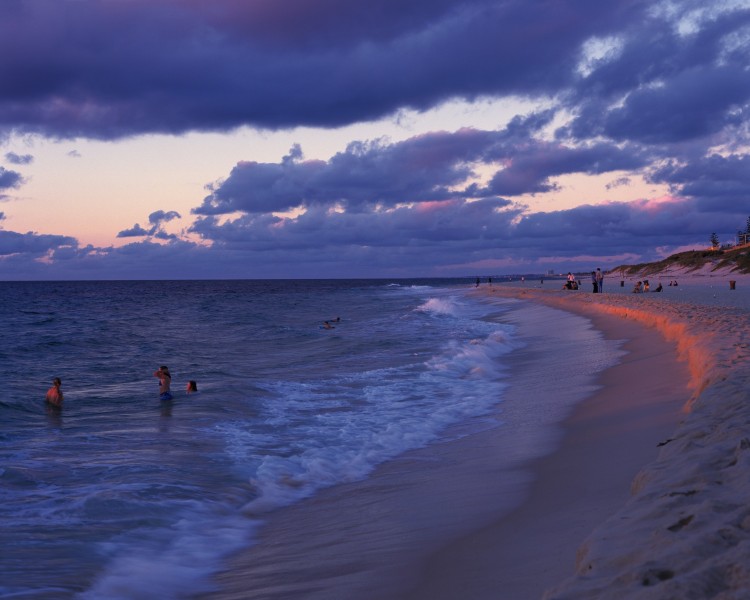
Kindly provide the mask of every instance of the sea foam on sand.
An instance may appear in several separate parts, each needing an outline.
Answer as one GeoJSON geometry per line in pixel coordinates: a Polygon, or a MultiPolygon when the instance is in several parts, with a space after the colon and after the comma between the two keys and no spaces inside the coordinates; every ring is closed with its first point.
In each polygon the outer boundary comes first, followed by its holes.
{"type": "MultiPolygon", "coordinates": [[[[707,283],[703,277],[690,280],[682,276],[680,302],[672,302],[661,294],[596,294],[499,286],[492,293],[536,300],[579,312],[596,311],[636,320],[659,330],[667,339],[675,341],[681,356],[690,368],[692,396],[684,407],[684,417],[672,437],[662,442],[657,459],[642,470],[632,483],[632,497],[620,510],[592,532],[578,550],[575,574],[545,594],[546,600],[617,599],[731,599],[750,598],[750,302],[743,302],[744,307],[730,308],[690,303],[691,293],[707,283]]],[[[710,279],[712,284],[731,279],[738,282],[737,290],[727,288],[719,293],[740,294],[749,300],[750,276],[728,276],[710,279]]]]}

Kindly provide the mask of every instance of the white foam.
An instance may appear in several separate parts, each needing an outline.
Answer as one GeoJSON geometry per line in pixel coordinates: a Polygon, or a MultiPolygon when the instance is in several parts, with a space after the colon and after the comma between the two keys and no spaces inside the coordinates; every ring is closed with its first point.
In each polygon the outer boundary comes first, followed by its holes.
{"type": "Polygon", "coordinates": [[[484,415],[502,398],[504,368],[500,358],[516,346],[508,327],[485,322],[475,322],[476,330],[490,333],[461,341],[453,339],[426,361],[402,367],[365,372],[340,379],[328,378],[316,383],[279,382],[270,386],[266,425],[278,431],[274,440],[246,430],[243,424],[225,424],[222,429],[231,453],[238,460],[253,464],[252,482],[259,495],[244,507],[249,514],[259,514],[291,503],[330,485],[364,478],[379,464],[411,449],[423,446],[437,439],[445,428],[468,418],[484,415]]]}
{"type": "Polygon", "coordinates": [[[457,304],[454,298],[448,297],[442,298],[431,298],[415,309],[415,311],[442,315],[453,315],[457,314],[458,308],[457,304]]]}
{"type": "Polygon", "coordinates": [[[168,531],[141,531],[136,548],[114,544],[117,554],[89,589],[75,596],[81,600],[131,600],[186,597],[202,592],[210,592],[214,587],[208,576],[219,568],[221,559],[230,552],[237,550],[244,545],[257,523],[238,517],[219,518],[202,514],[195,514],[184,518],[168,531]]]}

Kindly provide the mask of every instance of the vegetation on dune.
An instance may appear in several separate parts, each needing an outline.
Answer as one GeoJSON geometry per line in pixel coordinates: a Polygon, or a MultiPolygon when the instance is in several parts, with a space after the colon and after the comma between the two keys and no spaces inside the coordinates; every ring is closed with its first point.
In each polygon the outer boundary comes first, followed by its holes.
{"type": "Polygon", "coordinates": [[[738,248],[690,251],[678,253],[657,262],[628,265],[621,265],[611,270],[615,272],[621,272],[627,276],[642,275],[642,276],[653,275],[665,271],[679,269],[687,273],[693,272],[701,269],[707,265],[711,267],[710,271],[724,270],[744,274],[750,274],[750,247],[745,246],[738,248]]]}

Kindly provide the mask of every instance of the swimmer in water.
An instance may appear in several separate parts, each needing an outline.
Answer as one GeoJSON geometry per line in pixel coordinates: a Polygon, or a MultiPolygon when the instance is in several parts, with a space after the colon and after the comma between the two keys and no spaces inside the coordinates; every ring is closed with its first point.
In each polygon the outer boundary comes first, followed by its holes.
{"type": "Polygon", "coordinates": [[[186,387],[186,392],[189,393],[197,392],[198,391],[197,386],[197,382],[193,380],[189,380],[186,387]]]}
{"type": "Polygon", "coordinates": [[[63,401],[63,394],[61,390],[61,382],[60,378],[55,377],[52,381],[53,385],[46,393],[45,400],[48,404],[61,408],[63,401]]]}
{"type": "Polygon", "coordinates": [[[329,321],[324,321],[323,324],[322,328],[327,329],[332,329],[335,327],[331,325],[329,321]]]}
{"type": "Polygon", "coordinates": [[[172,400],[172,396],[170,391],[171,379],[171,375],[167,366],[161,366],[158,370],[154,372],[154,376],[158,378],[160,382],[159,390],[160,396],[160,400],[165,401],[172,400]]]}

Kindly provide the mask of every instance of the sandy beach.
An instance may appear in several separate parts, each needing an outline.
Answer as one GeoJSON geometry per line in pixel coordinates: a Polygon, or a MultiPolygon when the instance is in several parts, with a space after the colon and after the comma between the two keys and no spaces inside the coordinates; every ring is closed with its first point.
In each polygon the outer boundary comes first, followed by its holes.
{"type": "Polygon", "coordinates": [[[550,585],[567,577],[574,569],[577,549],[592,529],[625,503],[629,495],[629,485],[642,466],[656,456],[658,445],[674,430],[687,395],[686,389],[687,369],[675,361],[675,347],[638,324],[606,316],[594,316],[595,326],[613,339],[628,339],[624,347],[628,353],[617,366],[607,370],[597,382],[602,388],[579,405],[564,425],[565,432],[561,446],[552,454],[539,459],[531,467],[535,478],[528,495],[519,508],[495,522],[454,542],[430,558],[423,572],[420,586],[404,597],[418,599],[538,599],[550,585]]]}
{"type": "MultiPolygon", "coordinates": [[[[206,598],[505,598],[516,600],[527,598],[745,598],[750,590],[746,567],[750,546],[749,470],[748,317],[750,278],[733,276],[737,289],[730,290],[727,278],[680,278],[680,287],[669,294],[562,292],[553,281],[539,285],[508,283],[477,291],[491,297],[511,297],[552,306],[589,318],[610,339],[626,339],[626,357],[597,380],[599,389],[584,400],[566,420],[560,445],[552,454],[546,452],[524,470],[500,475],[493,468],[492,453],[508,451],[491,431],[407,455],[380,468],[366,481],[335,488],[285,511],[283,519],[272,519],[261,536],[279,543],[259,545],[238,556],[218,580],[222,589],[206,598]],[[400,541],[398,555],[385,561],[378,555],[381,539],[399,529],[393,521],[418,522],[428,514],[441,520],[441,535],[429,533],[429,523],[419,535],[400,541]],[[349,547],[326,548],[327,532],[344,528],[352,533],[349,547]],[[401,486],[397,507],[372,504],[380,490],[401,486]],[[285,582],[259,596],[248,590],[258,578],[285,582]],[[316,588],[309,587],[311,571],[324,572],[316,588]],[[517,493],[508,495],[508,482],[517,478],[517,493]],[[501,495],[513,504],[497,502],[501,495]]],[[[534,373],[525,373],[531,385],[534,373]]]]}
{"type": "Polygon", "coordinates": [[[627,502],[591,532],[578,550],[575,572],[543,595],[548,599],[615,598],[667,599],[704,598],[747,598],[750,594],[750,508],[746,505],[750,490],[750,429],[750,392],[749,277],[733,274],[684,276],[670,298],[661,294],[562,292],[519,285],[497,286],[491,293],[521,297],[591,314],[611,315],[644,324],[675,344],[678,355],[688,368],[690,393],[677,429],[662,443],[657,459],[644,464],[632,483],[631,495],[627,502]]]}

